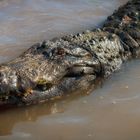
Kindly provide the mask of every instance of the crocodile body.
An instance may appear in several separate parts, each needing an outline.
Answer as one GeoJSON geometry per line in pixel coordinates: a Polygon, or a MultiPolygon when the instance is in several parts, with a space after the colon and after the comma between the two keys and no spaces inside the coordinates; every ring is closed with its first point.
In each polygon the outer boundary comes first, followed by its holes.
{"type": "Polygon", "coordinates": [[[23,105],[32,104],[48,100],[56,97],[60,97],[66,94],[83,88],[85,89],[94,84],[96,80],[100,77],[107,77],[117,70],[119,70],[123,62],[133,57],[139,57],[140,49],[140,0],[133,0],[128,2],[128,3],[121,7],[110,16],[108,17],[103,26],[99,29],[95,29],[91,31],[86,31],[82,33],[78,33],[77,35],[70,35],[59,38],[46,41],[42,43],[36,44],[29,49],[17,58],[5,64],[1,64],[0,69],[0,104],[3,105],[8,104],[19,105],[23,105]]]}

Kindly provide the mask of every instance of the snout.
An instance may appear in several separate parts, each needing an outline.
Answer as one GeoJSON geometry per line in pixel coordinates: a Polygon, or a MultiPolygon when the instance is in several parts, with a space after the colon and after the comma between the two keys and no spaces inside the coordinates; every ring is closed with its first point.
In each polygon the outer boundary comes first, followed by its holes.
{"type": "Polygon", "coordinates": [[[15,71],[10,68],[11,67],[5,66],[1,66],[0,69],[0,96],[8,95],[9,93],[10,92],[15,90],[17,86],[17,79],[18,79],[15,71]]]}

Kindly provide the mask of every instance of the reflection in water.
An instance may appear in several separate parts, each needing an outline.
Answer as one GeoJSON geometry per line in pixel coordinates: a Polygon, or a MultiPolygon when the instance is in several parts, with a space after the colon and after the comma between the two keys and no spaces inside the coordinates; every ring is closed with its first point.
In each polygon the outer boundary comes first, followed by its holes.
{"type": "MultiPolygon", "coordinates": [[[[15,124],[19,123],[20,122],[36,122],[39,117],[45,116],[50,114],[63,113],[67,105],[72,101],[77,99],[81,96],[86,95],[85,92],[86,92],[85,90],[84,94],[75,93],[70,96],[69,95],[58,100],[52,101],[50,101],[46,103],[35,105],[27,107],[11,108],[6,109],[6,110],[1,108],[0,113],[0,120],[3,120],[0,125],[0,136],[4,135],[8,135],[13,133],[11,132],[15,124]]],[[[68,121],[71,121],[72,118],[67,118],[68,121]]],[[[66,119],[65,117],[64,119],[66,119]]]]}
{"type": "Polygon", "coordinates": [[[44,104],[36,106],[32,106],[28,108],[29,107],[24,108],[20,108],[12,110],[8,110],[4,112],[1,112],[0,116],[0,120],[2,120],[1,124],[0,125],[0,133],[1,137],[3,135],[7,135],[12,134],[12,130],[15,124],[17,124],[19,122],[33,122],[37,121],[37,120],[39,116],[43,116],[49,114],[53,114],[58,112],[62,112],[63,110],[63,105],[59,108],[56,103],[46,103],[48,104],[44,104]]]}

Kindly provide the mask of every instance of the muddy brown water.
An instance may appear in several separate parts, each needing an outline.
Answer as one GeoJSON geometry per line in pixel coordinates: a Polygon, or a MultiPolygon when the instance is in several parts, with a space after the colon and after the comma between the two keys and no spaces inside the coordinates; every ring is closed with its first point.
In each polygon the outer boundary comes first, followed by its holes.
{"type": "MultiPolygon", "coordinates": [[[[27,107],[19,108],[8,110],[4,110],[0,112],[0,140],[133,140],[140,140],[140,90],[140,60],[133,60],[124,64],[120,70],[107,79],[89,95],[83,94],[75,94],[60,100],[50,102],[43,104],[27,107]]],[[[74,33],[100,26],[105,19],[109,15],[120,5],[126,2],[128,0],[53,0],[0,0],[0,63],[5,62],[16,57],[25,50],[32,44],[45,39],[49,39],[58,36],[62,36],[66,34],[74,33]]]]}

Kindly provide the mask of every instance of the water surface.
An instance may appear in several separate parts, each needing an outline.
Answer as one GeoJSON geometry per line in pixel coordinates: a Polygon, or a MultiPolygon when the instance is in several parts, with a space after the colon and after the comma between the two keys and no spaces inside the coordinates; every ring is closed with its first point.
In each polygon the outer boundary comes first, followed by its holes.
{"type": "Polygon", "coordinates": [[[72,33],[76,33],[88,29],[92,29],[95,27],[100,25],[106,18],[106,17],[112,13],[114,9],[118,8],[118,6],[126,2],[128,0],[0,0],[0,62],[4,62],[14,58],[33,44],[37,42],[41,42],[45,39],[52,39],[50,38],[61,36],[72,33]]]}
{"type": "MultiPolygon", "coordinates": [[[[78,140],[140,140],[140,85],[139,87],[140,79],[140,60],[134,60],[136,61],[131,61],[123,65],[121,70],[115,73],[110,77],[100,86],[89,95],[84,94],[72,95],[63,99],[33,106],[2,111],[0,113],[0,140],[78,140]]],[[[33,43],[54,37],[77,32],[96,27],[102,24],[106,17],[112,13],[117,7],[127,1],[115,0],[41,0],[2,0],[0,3],[0,58],[0,62],[4,62],[14,58],[33,43]]]]}

